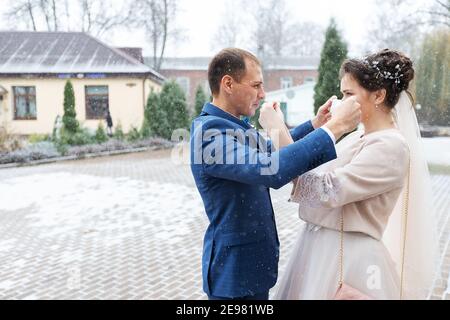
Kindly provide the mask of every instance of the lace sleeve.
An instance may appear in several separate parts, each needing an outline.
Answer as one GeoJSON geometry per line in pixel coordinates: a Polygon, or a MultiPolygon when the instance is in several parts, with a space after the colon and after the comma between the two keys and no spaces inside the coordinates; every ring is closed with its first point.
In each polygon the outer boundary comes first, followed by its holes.
{"type": "Polygon", "coordinates": [[[291,196],[290,201],[298,203],[302,206],[306,206],[314,208],[323,206],[323,204],[337,199],[339,188],[339,184],[337,181],[333,181],[332,176],[326,173],[308,172],[298,178],[298,180],[294,190],[291,196]]]}
{"type": "Polygon", "coordinates": [[[323,168],[317,168],[300,176],[290,200],[307,207],[335,208],[372,198],[403,186],[405,179],[409,157],[408,147],[403,141],[392,134],[379,135],[367,140],[364,146],[359,153],[355,154],[349,163],[326,172],[323,168]]]}

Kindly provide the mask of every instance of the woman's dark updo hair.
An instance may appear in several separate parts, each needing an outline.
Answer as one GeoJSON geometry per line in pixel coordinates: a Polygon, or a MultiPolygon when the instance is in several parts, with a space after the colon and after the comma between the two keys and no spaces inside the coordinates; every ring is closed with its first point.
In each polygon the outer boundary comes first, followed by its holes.
{"type": "Polygon", "coordinates": [[[384,103],[388,108],[394,108],[398,101],[401,92],[408,89],[410,81],[414,78],[413,62],[406,56],[396,50],[385,49],[374,54],[369,55],[362,59],[351,59],[344,61],[341,67],[340,74],[341,79],[346,74],[350,74],[362,87],[371,92],[382,89],[386,89],[386,97],[384,103]]]}

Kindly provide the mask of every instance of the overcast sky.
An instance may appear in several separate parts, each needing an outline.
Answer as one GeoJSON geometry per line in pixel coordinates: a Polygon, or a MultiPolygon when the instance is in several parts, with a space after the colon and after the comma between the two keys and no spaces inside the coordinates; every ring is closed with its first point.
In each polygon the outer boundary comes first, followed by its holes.
{"type": "MultiPolygon", "coordinates": [[[[375,0],[286,0],[293,19],[299,22],[313,21],[326,27],[331,17],[335,17],[345,39],[349,45],[350,55],[357,55],[361,53],[364,41],[370,22],[370,18],[375,8],[375,0]]],[[[225,12],[226,0],[179,0],[179,12],[177,22],[178,26],[184,30],[185,40],[178,43],[176,47],[169,45],[166,56],[212,56],[216,50],[211,43],[219,25],[222,20],[221,15],[225,12]]],[[[116,46],[131,46],[144,48],[144,55],[151,55],[143,31],[132,30],[130,31],[116,31],[113,35],[109,35],[105,40],[109,44],[116,46]]],[[[4,21],[0,18],[0,29],[9,29],[4,21]]],[[[0,6],[1,13],[5,10],[4,6],[0,6]]],[[[417,0],[418,3],[427,0],[417,0]]]]}
{"type": "MultiPolygon", "coordinates": [[[[367,21],[372,10],[373,13],[374,4],[374,0],[291,0],[287,0],[287,5],[291,12],[294,19],[300,21],[314,21],[326,27],[329,21],[332,16],[336,18],[338,25],[350,47],[350,51],[358,52],[367,28],[367,21]]],[[[171,45],[166,53],[170,56],[211,56],[216,51],[212,48],[211,41],[221,21],[221,14],[225,11],[226,1],[222,0],[180,0],[180,8],[178,23],[181,28],[185,29],[186,40],[178,44],[176,48],[171,45]]],[[[116,45],[140,46],[144,38],[143,34],[134,34],[132,38],[128,32],[117,32],[112,42],[116,45]]],[[[150,54],[147,49],[144,53],[150,54]]]]}

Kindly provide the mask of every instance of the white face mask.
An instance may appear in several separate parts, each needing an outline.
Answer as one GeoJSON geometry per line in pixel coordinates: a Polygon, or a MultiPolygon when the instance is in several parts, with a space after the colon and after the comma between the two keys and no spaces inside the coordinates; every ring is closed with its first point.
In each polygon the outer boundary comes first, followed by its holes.
{"type": "Polygon", "coordinates": [[[330,110],[330,111],[333,116],[334,111],[335,113],[336,108],[337,108],[342,104],[342,100],[336,99],[332,101],[332,104],[330,110]]]}

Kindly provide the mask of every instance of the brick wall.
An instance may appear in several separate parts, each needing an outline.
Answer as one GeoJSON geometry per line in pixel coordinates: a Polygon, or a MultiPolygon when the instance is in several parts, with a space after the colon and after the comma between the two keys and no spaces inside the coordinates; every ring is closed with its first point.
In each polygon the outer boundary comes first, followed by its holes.
{"type": "MultiPolygon", "coordinates": [[[[264,72],[265,90],[266,92],[275,91],[281,89],[281,79],[284,77],[288,77],[292,78],[292,86],[297,86],[304,83],[306,78],[310,77],[317,81],[318,75],[318,70],[271,70],[264,72]]],[[[195,93],[198,85],[202,85],[208,95],[210,94],[207,82],[207,70],[161,70],[160,73],[168,79],[179,79],[180,82],[184,82],[179,78],[184,78],[188,79],[189,85],[187,96],[188,105],[192,109],[195,102],[195,93]]]]}
{"type": "Polygon", "coordinates": [[[305,78],[311,77],[317,82],[318,75],[318,71],[314,70],[270,70],[264,72],[265,92],[275,91],[281,89],[281,79],[284,77],[288,77],[292,78],[292,86],[296,86],[301,85],[305,82],[305,78]]]}
{"type": "Polygon", "coordinates": [[[209,94],[209,87],[207,84],[207,71],[205,70],[161,70],[160,73],[166,78],[175,80],[181,78],[189,78],[189,89],[186,96],[188,103],[189,108],[193,108],[195,101],[195,93],[199,85],[203,86],[203,87],[208,96],[209,94]]]}

